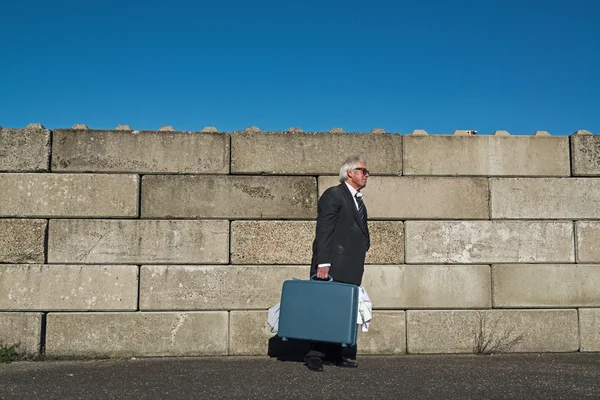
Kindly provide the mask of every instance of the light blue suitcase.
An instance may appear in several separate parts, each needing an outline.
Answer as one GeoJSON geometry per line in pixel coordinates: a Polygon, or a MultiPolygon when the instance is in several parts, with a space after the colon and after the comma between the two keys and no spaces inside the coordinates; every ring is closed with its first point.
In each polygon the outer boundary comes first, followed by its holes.
{"type": "Polygon", "coordinates": [[[283,284],[280,307],[278,335],[285,341],[289,338],[323,342],[338,343],[345,347],[355,345],[357,334],[357,319],[359,299],[359,286],[337,282],[312,280],[287,280],[283,284]]]}

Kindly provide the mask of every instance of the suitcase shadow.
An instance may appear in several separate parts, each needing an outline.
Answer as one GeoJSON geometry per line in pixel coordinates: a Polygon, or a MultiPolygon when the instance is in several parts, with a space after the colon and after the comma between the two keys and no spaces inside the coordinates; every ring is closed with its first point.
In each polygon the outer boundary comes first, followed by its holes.
{"type": "MultiPolygon", "coordinates": [[[[300,362],[304,363],[304,358],[311,348],[310,341],[297,339],[288,339],[287,341],[283,341],[279,336],[275,335],[268,340],[268,356],[272,358],[277,358],[277,360],[282,361],[300,362]]],[[[350,359],[356,359],[357,350],[357,346],[352,346],[343,349],[342,355],[350,359]]]]}

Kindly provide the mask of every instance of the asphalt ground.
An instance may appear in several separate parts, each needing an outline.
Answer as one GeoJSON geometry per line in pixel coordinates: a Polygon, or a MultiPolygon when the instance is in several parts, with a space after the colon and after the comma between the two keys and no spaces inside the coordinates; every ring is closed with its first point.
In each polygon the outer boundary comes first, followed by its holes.
{"type": "Polygon", "coordinates": [[[309,371],[301,362],[281,361],[274,358],[256,357],[163,358],[118,360],[17,362],[0,365],[0,399],[61,399],[203,399],[441,399],[445,400],[462,399],[600,399],[600,353],[534,354],[479,356],[475,355],[431,355],[383,357],[379,356],[359,357],[359,368],[347,369],[327,365],[323,372],[309,371]]]}

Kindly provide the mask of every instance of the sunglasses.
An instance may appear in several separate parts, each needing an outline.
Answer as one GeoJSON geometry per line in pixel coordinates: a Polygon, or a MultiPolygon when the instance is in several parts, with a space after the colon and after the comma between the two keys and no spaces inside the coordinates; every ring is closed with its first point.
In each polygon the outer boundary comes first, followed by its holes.
{"type": "Polygon", "coordinates": [[[360,170],[363,174],[364,175],[370,174],[369,173],[369,171],[365,168],[356,168],[353,170],[360,170]]]}

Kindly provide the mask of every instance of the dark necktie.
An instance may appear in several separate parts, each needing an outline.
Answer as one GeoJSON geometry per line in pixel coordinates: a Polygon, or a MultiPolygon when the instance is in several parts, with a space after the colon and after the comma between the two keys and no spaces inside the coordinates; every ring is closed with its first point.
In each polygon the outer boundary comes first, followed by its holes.
{"type": "Polygon", "coordinates": [[[362,199],[362,196],[358,196],[358,192],[355,196],[358,206],[358,212],[361,222],[365,232],[367,232],[367,213],[366,208],[362,199]]]}

